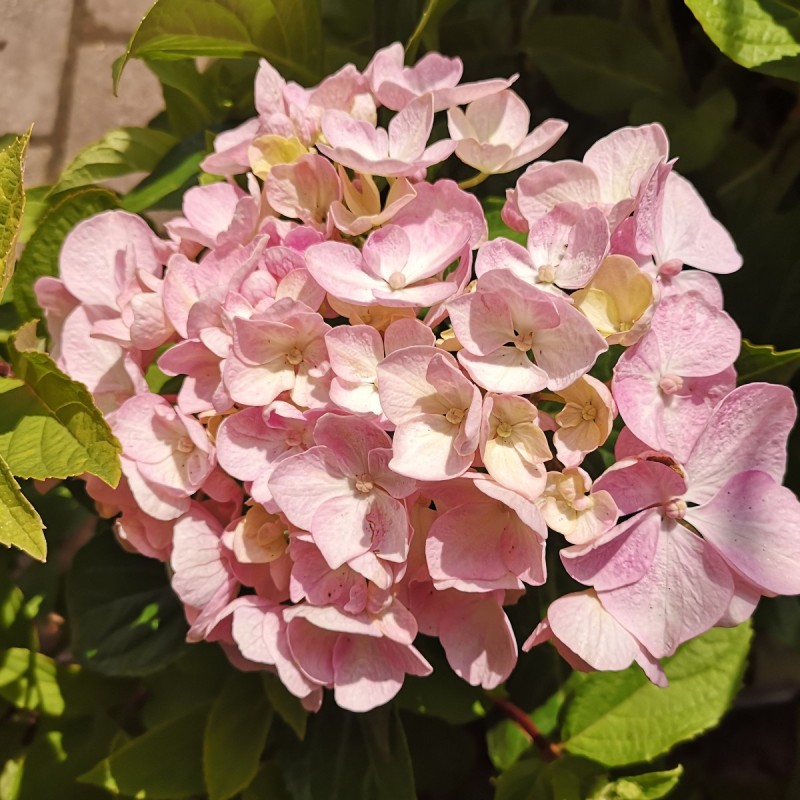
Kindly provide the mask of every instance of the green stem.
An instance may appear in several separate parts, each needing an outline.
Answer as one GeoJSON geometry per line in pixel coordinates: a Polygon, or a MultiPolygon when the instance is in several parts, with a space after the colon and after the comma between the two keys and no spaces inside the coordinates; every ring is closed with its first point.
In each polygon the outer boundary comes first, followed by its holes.
{"type": "Polygon", "coordinates": [[[458,183],[459,188],[464,189],[472,188],[484,182],[491,174],[480,172],[471,178],[458,183]]]}
{"type": "Polygon", "coordinates": [[[405,53],[407,61],[411,61],[415,60],[417,51],[423,34],[438,4],[438,0],[427,0],[420,19],[405,48],[405,53]]]}

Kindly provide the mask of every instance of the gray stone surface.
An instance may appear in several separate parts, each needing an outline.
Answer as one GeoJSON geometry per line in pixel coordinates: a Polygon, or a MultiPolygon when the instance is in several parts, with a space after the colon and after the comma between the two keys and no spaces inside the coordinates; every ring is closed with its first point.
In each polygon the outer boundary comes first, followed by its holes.
{"type": "Polygon", "coordinates": [[[49,178],[49,167],[52,154],[52,149],[50,145],[44,144],[37,144],[35,141],[29,145],[26,156],[24,176],[23,178],[25,186],[34,186],[43,184],[48,182],[49,178]]]}
{"type": "Polygon", "coordinates": [[[144,15],[154,5],[154,0],[86,0],[86,7],[91,17],[97,25],[129,36],[133,33],[144,15]]]}
{"type": "Polygon", "coordinates": [[[52,134],[57,117],[61,83],[67,56],[73,6],[73,0],[0,0],[0,132],[23,132],[33,122],[36,136],[52,134]]]}
{"type": "Polygon", "coordinates": [[[114,98],[112,87],[111,65],[122,49],[118,43],[95,42],[81,46],[78,50],[73,77],[75,87],[69,111],[65,150],[65,155],[67,162],[84,146],[98,139],[111,128],[125,126],[143,126],[160,111],[163,105],[163,99],[158,81],[142,62],[133,60],[127,66],[120,85],[119,96],[114,98]]]}

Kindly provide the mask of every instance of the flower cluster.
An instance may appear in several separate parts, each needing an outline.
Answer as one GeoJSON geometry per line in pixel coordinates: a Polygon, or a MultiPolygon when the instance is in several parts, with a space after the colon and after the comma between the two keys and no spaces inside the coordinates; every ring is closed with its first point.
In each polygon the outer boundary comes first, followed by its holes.
{"type": "Polygon", "coordinates": [[[143,219],[118,210],[80,222],[63,244],[59,278],[41,278],[36,286],[61,368],[88,386],[123,446],[123,483],[114,491],[89,477],[89,491],[125,546],[168,563],[174,589],[185,606],[191,640],[217,641],[242,669],[270,669],[311,709],[331,687],[340,706],[363,712],[397,694],[406,674],[426,676],[432,667],[414,645],[418,633],[439,638],[451,668],[468,683],[493,689],[510,675],[518,647],[504,607],[547,580],[546,542],[584,590],[557,598],[522,648],[550,639],[576,669],[620,670],[636,661],[655,683],[666,682],[658,660],[714,625],[734,625],[750,616],[760,596],[800,592],[800,503],[781,483],[795,406],[788,388],[764,384],[735,385],[740,332],[724,310],[716,273],[731,273],[742,265],[735,246],[689,182],[674,170],[663,128],[655,124],[615,131],[592,146],[580,161],[536,162],[509,189],[501,217],[527,246],[503,237],[490,239],[480,201],[451,180],[427,178],[451,154],[484,175],[515,171],[543,155],[564,133],[567,123],[550,119],[530,131],[530,112],[506,79],[461,84],[461,61],[431,53],[409,68],[397,43],[377,53],[363,73],[349,64],[311,90],[286,81],[263,61],[255,85],[257,117],[218,137],[202,168],[213,178],[185,194],[183,216],[166,223],[168,238],[158,238],[143,219]],[[609,383],[590,375],[601,356],[607,363],[621,350],[609,383]],[[439,112],[445,112],[449,138],[430,139],[439,112]],[[602,472],[599,447],[609,459],[615,435],[614,463],[602,472]]]}

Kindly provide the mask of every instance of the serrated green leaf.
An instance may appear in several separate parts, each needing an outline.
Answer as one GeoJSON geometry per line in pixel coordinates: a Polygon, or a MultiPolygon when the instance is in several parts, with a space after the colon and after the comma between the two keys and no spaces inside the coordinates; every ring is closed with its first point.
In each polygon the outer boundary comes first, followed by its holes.
{"type": "Polygon", "coordinates": [[[646,95],[672,96],[677,93],[674,70],[654,44],[635,27],[606,19],[588,16],[559,15],[535,18],[531,25],[527,41],[532,57],[560,97],[577,109],[592,114],[605,114],[627,110],[646,95]]]}
{"type": "Polygon", "coordinates": [[[67,578],[66,596],[72,633],[71,648],[78,660],[89,669],[115,676],[135,676],[149,674],[171,662],[182,652],[187,628],[182,607],[171,588],[164,565],[151,559],[125,552],[110,533],[93,537],[77,554],[67,578]]]}
{"type": "Polygon", "coordinates": [[[0,695],[17,707],[37,711],[50,716],[58,716],[63,713],[65,705],[56,677],[56,665],[54,661],[43,654],[20,648],[10,648],[0,652],[0,695]]]}
{"type": "Polygon", "coordinates": [[[102,138],[83,149],[64,170],[56,184],[50,189],[50,194],[54,195],[65,191],[137,172],[151,172],[170,149],[177,144],[177,138],[167,132],[145,128],[120,128],[109,131],[102,138]]]}
{"type": "Polygon", "coordinates": [[[155,800],[179,800],[204,793],[202,762],[202,748],[204,727],[207,709],[200,709],[155,728],[125,743],[77,779],[82,782],[102,787],[112,793],[155,800]]]}
{"type": "Polygon", "coordinates": [[[735,365],[738,375],[738,383],[745,383],[756,381],[761,381],[788,384],[800,366],[800,349],[779,352],[771,345],[755,345],[743,339],[741,351],[735,365]]]}
{"type": "Polygon", "coordinates": [[[304,709],[300,700],[289,692],[277,676],[266,672],[261,673],[267,698],[274,710],[279,716],[294,732],[300,741],[304,739],[306,731],[308,716],[308,712],[304,709]]]}
{"type": "Polygon", "coordinates": [[[209,800],[228,800],[236,794],[248,787],[258,773],[259,764],[273,716],[273,712],[266,699],[263,687],[257,674],[233,672],[229,677],[213,704],[206,723],[203,750],[203,772],[209,800]]]}
{"type": "Polygon", "coordinates": [[[657,800],[666,796],[677,784],[683,772],[683,768],[680,765],[672,770],[648,773],[640,775],[623,777],[598,788],[589,800],[657,800]]]}
{"type": "Polygon", "coordinates": [[[9,343],[10,358],[16,378],[0,379],[0,401],[3,423],[0,429],[0,453],[14,474],[26,478],[64,478],[88,472],[98,477],[111,486],[117,486],[121,473],[119,456],[122,448],[86,388],[63,373],[48,355],[36,351],[16,349],[14,336],[9,343]]]}
{"type": "Polygon", "coordinates": [[[127,61],[133,57],[151,60],[173,60],[209,56],[218,58],[265,57],[286,76],[312,84],[318,80],[323,49],[319,4],[317,0],[192,0],[158,0],[142,21],[129,43],[125,53],[114,65],[114,80],[115,92],[127,61]]]}
{"type": "Polygon", "coordinates": [[[800,81],[800,33],[800,7],[797,3],[784,0],[686,0],[686,4],[700,23],[708,36],[723,53],[741,66],[752,68],[800,81]]]}
{"type": "Polygon", "coordinates": [[[717,724],[729,706],[740,684],[751,638],[751,626],[747,623],[734,628],[717,628],[683,645],[674,656],[664,661],[664,670],[671,684],[666,688],[660,688],[650,683],[638,667],[619,672],[591,673],[572,681],[575,692],[567,708],[563,731],[564,747],[573,754],[585,756],[608,766],[619,766],[646,761],[666,752],[679,742],[691,739],[717,724]]]}
{"type": "Polygon", "coordinates": [[[33,283],[41,276],[58,276],[58,258],[62,244],[68,233],[82,220],[104,211],[117,208],[119,204],[117,196],[108,190],[96,187],[86,187],[64,193],[55,204],[44,212],[28,242],[17,265],[13,301],[22,321],[43,317],[33,290],[33,283]]]}
{"type": "Polygon", "coordinates": [[[29,131],[25,135],[15,138],[13,142],[0,151],[0,301],[3,296],[14,271],[14,265],[16,258],[15,248],[22,221],[25,204],[25,193],[23,187],[23,176],[25,156],[30,135],[29,131]]]}
{"type": "Polygon", "coordinates": [[[47,546],[43,531],[43,523],[37,512],[23,494],[4,458],[0,454],[0,544],[19,548],[37,560],[45,561],[47,553],[47,546]]]}

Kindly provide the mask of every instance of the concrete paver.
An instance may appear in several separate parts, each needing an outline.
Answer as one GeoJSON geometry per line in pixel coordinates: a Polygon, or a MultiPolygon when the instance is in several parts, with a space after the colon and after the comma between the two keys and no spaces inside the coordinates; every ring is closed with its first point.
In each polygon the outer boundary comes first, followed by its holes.
{"type": "Polygon", "coordinates": [[[35,136],[52,134],[57,117],[61,82],[67,57],[73,7],[73,0],[0,0],[0,132],[22,132],[35,122],[35,136]]]}
{"type": "Polygon", "coordinates": [[[110,30],[130,36],[135,30],[142,18],[153,5],[155,0],[86,0],[86,9],[95,23],[110,30]]]}

